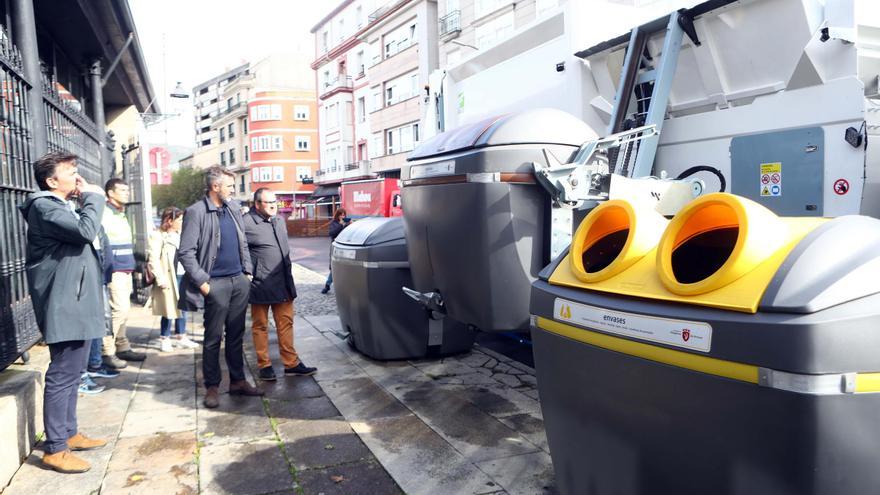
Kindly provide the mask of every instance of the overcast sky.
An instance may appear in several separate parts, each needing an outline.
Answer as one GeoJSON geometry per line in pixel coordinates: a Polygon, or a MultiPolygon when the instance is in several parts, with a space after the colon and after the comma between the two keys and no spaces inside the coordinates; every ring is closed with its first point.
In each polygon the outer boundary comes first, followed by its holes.
{"type": "Polygon", "coordinates": [[[337,5],[338,1],[304,0],[252,0],[245,2],[238,0],[129,0],[157,100],[163,113],[183,112],[181,116],[156,125],[151,129],[162,128],[168,123],[168,141],[172,144],[194,146],[194,131],[192,111],[192,98],[184,100],[166,98],[177,82],[181,82],[187,93],[191,93],[192,87],[246,61],[255,61],[272,53],[304,50],[313,54],[314,36],[308,31],[337,5]]]}

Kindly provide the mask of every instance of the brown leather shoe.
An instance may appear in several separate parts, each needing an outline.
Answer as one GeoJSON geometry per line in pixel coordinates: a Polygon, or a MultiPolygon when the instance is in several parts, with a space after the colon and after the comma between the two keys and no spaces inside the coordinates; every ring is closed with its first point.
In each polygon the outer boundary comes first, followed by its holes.
{"type": "Polygon", "coordinates": [[[78,433],[68,439],[67,443],[70,450],[75,451],[89,450],[99,448],[105,446],[108,442],[105,440],[92,439],[78,433]]]}
{"type": "Polygon", "coordinates": [[[229,389],[229,394],[232,395],[257,396],[262,396],[265,394],[262,390],[251,385],[245,380],[240,381],[231,383],[229,389]]]}
{"type": "Polygon", "coordinates": [[[42,459],[42,464],[46,467],[62,473],[82,473],[88,471],[91,467],[89,463],[71,453],[69,449],[52,454],[46,453],[42,459]]]}
{"type": "Polygon", "coordinates": [[[206,393],[205,397],[203,401],[204,406],[208,408],[217,408],[219,405],[219,390],[217,386],[213,387],[208,387],[206,393]]]}

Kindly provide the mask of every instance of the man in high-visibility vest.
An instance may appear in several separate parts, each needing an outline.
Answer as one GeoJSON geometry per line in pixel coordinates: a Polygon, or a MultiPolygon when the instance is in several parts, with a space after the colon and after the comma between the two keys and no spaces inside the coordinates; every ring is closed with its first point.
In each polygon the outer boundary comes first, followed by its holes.
{"type": "Polygon", "coordinates": [[[129,199],[129,187],[122,179],[114,178],[106,182],[107,205],[102,218],[102,225],[110,243],[110,254],[112,275],[108,288],[110,296],[111,319],[113,335],[104,338],[103,352],[105,364],[111,367],[119,368],[125,366],[124,361],[144,361],[146,354],[133,351],[127,336],[127,319],[133,287],[132,280],[132,273],[135,269],[134,247],[131,227],[123,210],[129,199]]]}

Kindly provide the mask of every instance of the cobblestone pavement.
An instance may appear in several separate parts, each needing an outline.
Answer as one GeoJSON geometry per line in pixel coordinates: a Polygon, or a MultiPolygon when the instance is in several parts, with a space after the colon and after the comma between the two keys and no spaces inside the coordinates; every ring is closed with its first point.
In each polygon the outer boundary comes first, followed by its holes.
{"type": "MultiPolygon", "coordinates": [[[[294,271],[298,291],[295,324],[297,350],[308,365],[320,367],[315,377],[280,377],[276,383],[259,383],[266,393],[264,399],[222,395],[219,409],[207,410],[202,407],[201,352],[179,350],[169,354],[158,353],[158,321],[141,308],[132,311],[130,334],[138,347],[147,349],[149,356],[142,366],[129,366],[119,378],[101,381],[109,388],[97,396],[80,397],[78,413],[82,432],[111,440],[107,448],[83,453],[94,469],[82,475],[62,475],[40,468],[40,446],[25,462],[3,494],[64,493],[207,493],[264,494],[287,493],[529,494],[554,492],[552,468],[532,369],[478,346],[466,354],[440,359],[381,363],[361,356],[339,339],[334,294],[322,295],[323,276],[295,264],[294,271]]],[[[254,382],[253,351],[247,335],[248,380],[254,382]]],[[[279,375],[282,369],[272,337],[273,363],[279,375]]],[[[191,321],[195,339],[200,340],[200,326],[191,321]]]]}

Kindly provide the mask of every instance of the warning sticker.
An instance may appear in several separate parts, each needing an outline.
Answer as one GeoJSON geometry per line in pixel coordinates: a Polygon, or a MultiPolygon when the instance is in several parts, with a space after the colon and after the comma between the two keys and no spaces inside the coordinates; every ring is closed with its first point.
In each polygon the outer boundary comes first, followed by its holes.
{"type": "Polygon", "coordinates": [[[845,195],[849,190],[849,183],[846,179],[840,178],[835,181],[833,187],[834,192],[838,195],[845,195]]]}
{"type": "Polygon", "coordinates": [[[554,302],[554,315],[556,320],[574,323],[592,329],[610,333],[708,353],[711,348],[712,328],[708,323],[664,318],[616,311],[557,298],[554,302]]]}
{"type": "Polygon", "coordinates": [[[782,166],[781,162],[773,162],[771,163],[762,163],[760,166],[760,195],[764,197],[782,196],[782,166]]]}

